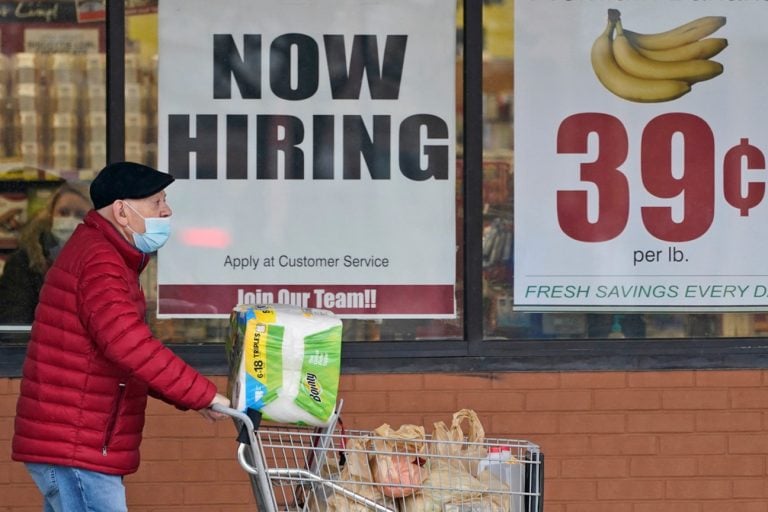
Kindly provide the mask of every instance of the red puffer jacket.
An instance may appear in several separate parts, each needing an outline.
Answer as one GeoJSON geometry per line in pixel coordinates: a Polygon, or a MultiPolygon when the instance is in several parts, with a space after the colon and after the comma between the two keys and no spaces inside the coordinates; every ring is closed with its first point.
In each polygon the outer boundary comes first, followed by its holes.
{"type": "Polygon", "coordinates": [[[148,257],[129,244],[108,221],[95,211],[90,211],[47,273],[36,312],[24,366],[13,439],[12,458],[18,461],[73,466],[109,474],[121,475],[135,472],[139,464],[139,452],[148,393],[182,408],[201,409],[209,405],[216,393],[215,385],[179,358],[152,335],[145,321],[145,299],[139,284],[139,274],[147,264],[148,257]]]}

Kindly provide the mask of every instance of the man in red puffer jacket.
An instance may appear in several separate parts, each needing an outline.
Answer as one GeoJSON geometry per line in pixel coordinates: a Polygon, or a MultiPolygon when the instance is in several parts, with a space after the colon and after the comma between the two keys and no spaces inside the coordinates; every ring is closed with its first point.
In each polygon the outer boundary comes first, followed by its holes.
{"type": "Polygon", "coordinates": [[[214,404],[229,405],[229,399],[217,393],[215,385],[183,361],[153,336],[145,320],[146,301],[138,279],[151,254],[169,237],[171,209],[166,202],[165,188],[174,181],[173,176],[136,163],[122,162],[106,166],[91,184],[90,193],[94,208],[79,225],[47,273],[36,311],[25,361],[15,424],[12,459],[24,462],[44,497],[46,511],[80,511],[119,512],[127,510],[122,476],[136,472],[148,393],[183,409],[195,409],[211,421],[224,417],[208,408],[214,404]]]}

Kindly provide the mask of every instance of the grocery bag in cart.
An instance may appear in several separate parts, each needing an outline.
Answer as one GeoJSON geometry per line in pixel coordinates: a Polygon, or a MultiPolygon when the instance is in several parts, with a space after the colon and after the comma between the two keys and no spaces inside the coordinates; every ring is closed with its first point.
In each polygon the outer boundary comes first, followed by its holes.
{"type": "Polygon", "coordinates": [[[216,405],[215,410],[232,416],[239,432],[248,434],[237,448],[238,463],[249,474],[259,512],[543,512],[543,455],[539,446],[529,441],[486,437],[477,417],[472,410],[457,411],[450,427],[438,422],[432,435],[427,435],[420,425],[403,425],[396,430],[386,424],[372,431],[346,430],[338,419],[344,400],[340,400],[331,423],[323,428],[304,426],[256,423],[250,416],[235,410],[216,405]],[[468,423],[469,429],[466,433],[461,423],[468,423]]]}
{"type": "Polygon", "coordinates": [[[329,311],[278,304],[263,305],[236,305],[230,314],[230,332],[226,347],[229,369],[228,392],[233,408],[243,412],[250,409],[259,411],[265,420],[301,425],[326,426],[332,418],[336,404],[340,372],[342,322],[329,311]]]}

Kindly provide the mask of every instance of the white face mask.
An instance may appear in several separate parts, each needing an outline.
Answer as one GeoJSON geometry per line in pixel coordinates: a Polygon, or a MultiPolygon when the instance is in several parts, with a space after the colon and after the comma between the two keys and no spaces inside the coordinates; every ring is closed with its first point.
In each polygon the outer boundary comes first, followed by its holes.
{"type": "Polygon", "coordinates": [[[63,217],[53,217],[51,231],[54,237],[55,237],[61,246],[70,238],[76,227],[82,222],[80,218],[72,216],[67,216],[63,217]]]}

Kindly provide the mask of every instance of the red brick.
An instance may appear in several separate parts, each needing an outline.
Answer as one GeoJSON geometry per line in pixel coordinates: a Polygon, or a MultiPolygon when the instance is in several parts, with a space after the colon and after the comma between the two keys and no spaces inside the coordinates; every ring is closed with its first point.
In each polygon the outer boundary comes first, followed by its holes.
{"type": "Polygon", "coordinates": [[[696,413],[696,430],[703,432],[735,432],[762,431],[762,413],[758,412],[741,412],[726,410],[718,411],[702,411],[696,413]]]}
{"type": "Polygon", "coordinates": [[[181,512],[253,512],[257,510],[254,504],[236,504],[238,505],[229,504],[222,506],[207,504],[198,506],[190,505],[180,505],[176,506],[170,505],[166,505],[161,508],[157,508],[149,506],[145,507],[131,507],[130,512],[172,512],[176,511],[181,512]]]}
{"type": "Polygon", "coordinates": [[[592,408],[592,396],[590,391],[584,391],[549,390],[547,391],[532,391],[527,393],[525,409],[532,411],[585,411],[592,408]]]}
{"type": "Polygon", "coordinates": [[[702,502],[702,512],[768,512],[768,504],[764,501],[753,502],[747,501],[739,501],[729,500],[725,503],[712,503],[702,502]]]}
{"type": "Polygon", "coordinates": [[[388,410],[396,412],[425,412],[448,411],[456,411],[456,396],[452,393],[429,391],[414,392],[404,391],[392,391],[388,393],[388,410]]]}
{"type": "Polygon", "coordinates": [[[735,389],[730,391],[731,401],[731,406],[735,409],[759,409],[763,410],[768,408],[768,388],[756,389],[750,388],[748,389],[735,389]]]}
{"type": "Polygon", "coordinates": [[[493,381],[496,379],[495,374],[486,374],[488,373],[453,375],[436,373],[424,374],[424,389],[432,390],[436,389],[441,390],[466,390],[491,389],[493,381]]]}
{"type": "Polygon", "coordinates": [[[582,457],[584,458],[562,460],[561,465],[561,476],[565,478],[596,478],[629,476],[627,458],[621,457],[582,457]]]}
{"type": "Polygon", "coordinates": [[[462,391],[456,394],[457,407],[460,409],[465,408],[473,409],[477,412],[483,411],[494,412],[521,411],[525,409],[525,394],[521,393],[514,393],[506,391],[478,391],[472,392],[466,391],[462,391]]]}
{"type": "Polygon", "coordinates": [[[561,387],[565,389],[590,389],[613,388],[623,388],[627,387],[627,374],[623,372],[577,372],[575,373],[565,373],[561,374],[561,387]]]}
{"type": "Polygon", "coordinates": [[[249,476],[237,461],[235,457],[230,458],[232,459],[215,461],[216,473],[219,481],[228,482],[249,482],[249,476]]]}
{"type": "Polygon", "coordinates": [[[701,500],[719,499],[726,500],[731,497],[731,483],[723,479],[675,479],[666,481],[666,499],[685,499],[690,500],[694,499],[701,500]]]}
{"type": "Polygon", "coordinates": [[[658,437],[653,435],[640,435],[631,434],[627,435],[596,436],[591,439],[590,447],[590,451],[599,455],[646,455],[658,453],[659,445],[658,437]]]}
{"type": "Polygon", "coordinates": [[[581,436],[565,435],[541,435],[532,440],[541,446],[544,453],[549,454],[560,456],[580,457],[591,454],[589,437],[585,435],[581,436]]]}
{"type": "Polygon", "coordinates": [[[355,375],[355,389],[358,391],[382,391],[403,390],[416,392],[424,389],[424,376],[421,374],[368,374],[364,375],[355,375]]]}
{"type": "Polygon", "coordinates": [[[2,494],[2,504],[9,506],[13,510],[18,506],[29,506],[33,504],[37,505],[39,511],[42,509],[42,497],[34,484],[22,485],[18,484],[4,486],[2,494]]]}
{"type": "Polygon", "coordinates": [[[217,421],[215,425],[215,436],[220,438],[231,439],[236,438],[238,431],[238,429],[233,421],[227,420],[223,420],[221,421],[217,421]]]}
{"type": "Polygon", "coordinates": [[[142,460],[172,460],[179,459],[182,454],[182,441],[178,439],[158,439],[146,438],[142,441],[141,448],[141,452],[142,460]]]}
{"type": "Polygon", "coordinates": [[[709,434],[686,434],[688,435],[676,434],[662,437],[660,441],[660,453],[666,455],[698,455],[721,454],[725,453],[728,449],[728,439],[725,435],[709,434]]]}
{"type": "Polygon", "coordinates": [[[0,417],[0,440],[4,440],[9,442],[13,434],[13,427],[14,419],[11,417],[0,417]]]}
{"type": "Polygon", "coordinates": [[[13,394],[0,394],[0,418],[11,418],[15,416],[15,412],[17,399],[17,395],[13,394]]]}
{"type": "Polygon", "coordinates": [[[184,438],[182,442],[182,458],[186,460],[215,459],[227,459],[235,456],[237,445],[234,440],[207,439],[203,438],[199,439],[188,438],[184,438]]]}
{"type": "Polygon", "coordinates": [[[629,387],[638,387],[666,389],[678,387],[693,387],[695,383],[695,372],[691,371],[680,371],[662,372],[655,371],[651,372],[631,372],[627,374],[627,378],[629,387]]]}
{"type": "Polygon", "coordinates": [[[344,402],[342,409],[342,416],[347,411],[355,411],[355,413],[376,412],[386,411],[388,409],[387,404],[387,395],[383,392],[367,392],[353,391],[345,393],[343,398],[344,402]]]}
{"type": "MultiPolygon", "coordinates": [[[[216,474],[216,466],[207,460],[185,460],[183,461],[153,461],[142,463],[142,472],[146,474],[149,481],[157,483],[166,482],[209,482],[215,480],[216,474]]],[[[235,458],[234,451],[231,457],[235,458]]]]}
{"type": "Polygon", "coordinates": [[[624,415],[618,414],[582,413],[573,413],[560,416],[560,433],[604,434],[609,433],[623,433],[626,429],[626,420],[624,415]]]}
{"type": "MultiPolygon", "coordinates": [[[[8,467],[9,469],[9,478],[12,485],[16,485],[20,484],[25,485],[33,485],[33,481],[31,477],[23,464],[19,462],[10,462],[8,467]]],[[[9,456],[7,460],[11,460],[9,456]]]]}
{"type": "Polygon", "coordinates": [[[596,499],[596,491],[597,487],[595,479],[559,479],[551,482],[547,482],[545,477],[545,502],[556,501],[563,501],[567,503],[572,503],[582,501],[592,501],[596,499]]]}
{"type": "Polygon", "coordinates": [[[214,483],[205,485],[199,484],[192,485],[192,484],[185,485],[183,489],[184,499],[183,503],[192,505],[213,504],[238,504],[247,503],[250,501],[252,494],[251,488],[246,485],[237,485],[214,483]]]}
{"type": "Polygon", "coordinates": [[[18,395],[20,388],[21,378],[0,378],[0,395],[18,395]]]}
{"type": "Polygon", "coordinates": [[[768,454],[768,436],[764,434],[750,435],[746,434],[742,435],[731,435],[729,438],[729,452],[735,454],[752,454],[756,453],[763,454],[768,454]]]}
{"type": "MultiPolygon", "coordinates": [[[[708,371],[596,372],[535,373],[343,375],[344,397],[352,395],[343,412],[346,428],[372,429],[382,424],[422,424],[429,433],[435,420],[450,423],[452,413],[463,406],[476,409],[489,437],[524,438],[539,444],[545,455],[546,512],[767,512],[768,500],[768,394],[768,370],[708,371]],[[521,409],[521,401],[543,410],[521,409]]],[[[242,512],[255,510],[248,476],[235,461],[234,427],[230,421],[209,425],[193,412],[183,413],[161,402],[151,401],[140,470],[126,479],[131,512],[183,511],[188,512],[242,512]]],[[[19,379],[0,381],[0,442],[0,486],[0,512],[39,512],[40,498],[22,464],[8,462],[11,421],[14,414],[19,379]],[[18,491],[18,505],[7,505],[5,496],[18,491]]],[[[213,377],[218,386],[226,385],[226,377],[213,377]]]]}
{"type": "Polygon", "coordinates": [[[729,405],[729,395],[727,390],[714,390],[710,389],[704,390],[686,389],[688,390],[666,390],[662,392],[662,409],[669,409],[679,410],[696,409],[703,410],[712,409],[726,409],[729,405]]]}
{"type": "Polygon", "coordinates": [[[130,480],[126,480],[126,496],[129,510],[135,510],[134,505],[150,505],[154,506],[173,505],[184,503],[183,498],[183,488],[181,484],[177,485],[146,483],[138,483],[134,486],[130,480]]]}
{"type": "MultiPolygon", "coordinates": [[[[451,425],[454,411],[448,412],[427,413],[420,416],[423,420],[422,423],[428,433],[432,431],[435,423],[442,422],[449,426],[451,425]]],[[[489,420],[482,414],[477,415],[484,426],[488,424],[489,420]]],[[[412,423],[416,424],[416,421],[409,421],[412,423]]]]}
{"type": "MultiPolygon", "coordinates": [[[[565,512],[633,512],[632,504],[626,503],[611,502],[607,503],[589,502],[591,503],[575,504],[567,504],[565,507],[565,512]]],[[[549,505],[547,502],[547,512],[549,512],[549,505]]]]}
{"type": "Polygon", "coordinates": [[[746,387],[761,387],[762,377],[759,372],[751,371],[732,371],[710,370],[708,371],[699,371],[695,373],[695,385],[698,387],[721,387],[725,388],[746,387]]]}
{"type": "Polygon", "coordinates": [[[601,500],[657,500],[664,498],[664,481],[651,479],[601,479],[597,481],[597,497],[601,500]]]}
{"type": "Polygon", "coordinates": [[[600,410],[657,410],[661,408],[661,395],[660,391],[653,390],[633,389],[623,389],[621,390],[600,390],[594,392],[594,408],[600,410]]]}
{"type": "Polygon", "coordinates": [[[187,413],[167,416],[151,416],[147,417],[144,433],[145,437],[164,437],[175,438],[180,437],[197,438],[214,437],[216,434],[216,424],[208,423],[202,416],[195,412],[189,411],[187,413]]]}
{"type": "Polygon", "coordinates": [[[341,375],[339,382],[339,393],[342,394],[347,391],[354,390],[356,385],[356,380],[354,375],[341,375]]]}
{"type": "Polygon", "coordinates": [[[364,413],[365,414],[343,413],[342,418],[346,429],[370,431],[385,423],[392,425],[412,424],[423,425],[429,431],[431,431],[431,422],[425,421],[424,416],[413,413],[389,413],[386,411],[382,411],[378,414],[364,413]]]}
{"type": "Polygon", "coordinates": [[[740,478],[733,481],[733,498],[764,498],[768,497],[768,481],[763,477],[759,478],[740,478]]]}
{"type": "Polygon", "coordinates": [[[559,373],[544,373],[510,372],[508,373],[494,373],[494,379],[491,386],[495,389],[507,389],[517,391],[530,390],[553,389],[561,386],[559,373]]]}
{"type": "Polygon", "coordinates": [[[157,399],[150,398],[147,402],[146,415],[148,418],[158,416],[186,416],[186,414],[178,409],[167,403],[157,399]]]}
{"type": "Polygon", "coordinates": [[[691,413],[660,413],[650,412],[633,414],[628,416],[627,429],[630,432],[646,432],[661,433],[684,432],[690,432],[694,431],[695,423],[695,415],[691,413]]]}
{"type": "Polygon", "coordinates": [[[695,476],[697,473],[697,459],[694,457],[670,457],[658,456],[642,457],[636,456],[631,458],[630,469],[630,475],[633,477],[655,477],[695,476]]]}
{"type": "Polygon", "coordinates": [[[679,501],[669,502],[651,501],[636,504],[634,507],[633,512],[700,512],[700,506],[698,502],[687,502],[679,501]]]}
{"type": "Polygon", "coordinates": [[[705,476],[742,477],[766,475],[765,462],[765,457],[757,455],[727,455],[718,457],[699,457],[698,463],[699,469],[699,474],[705,476]]]}
{"type": "Polygon", "coordinates": [[[0,443],[0,460],[10,460],[11,456],[11,444],[10,442],[0,443]]]}
{"type": "Polygon", "coordinates": [[[488,430],[497,434],[506,433],[517,436],[523,435],[530,436],[544,433],[549,434],[555,434],[558,430],[558,421],[559,415],[556,413],[535,413],[528,412],[524,413],[492,414],[491,423],[488,430]]]}

